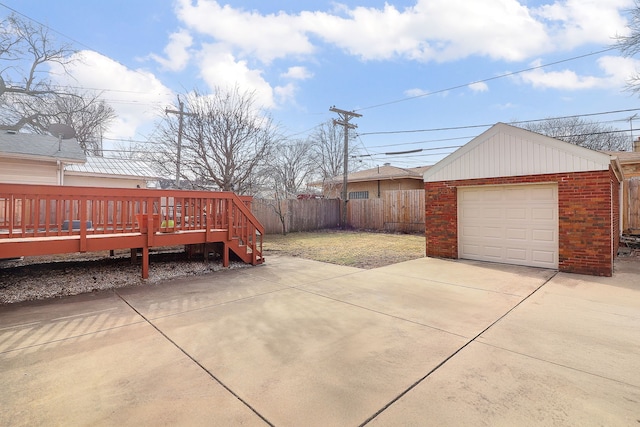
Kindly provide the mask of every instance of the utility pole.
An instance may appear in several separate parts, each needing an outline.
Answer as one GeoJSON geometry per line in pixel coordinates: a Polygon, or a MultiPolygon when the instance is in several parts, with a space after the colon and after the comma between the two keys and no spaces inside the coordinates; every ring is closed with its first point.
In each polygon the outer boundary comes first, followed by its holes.
{"type": "Polygon", "coordinates": [[[179,117],[179,121],[177,141],[176,173],[175,184],[176,188],[180,189],[180,174],[181,152],[183,125],[183,116],[196,116],[196,114],[184,112],[184,104],[178,95],[179,110],[174,110],[166,108],[165,111],[166,114],[177,114],[179,117]]]}
{"type": "Polygon", "coordinates": [[[348,143],[349,139],[349,129],[354,129],[358,126],[349,122],[351,118],[358,117],[362,117],[362,115],[357,113],[339,109],[334,106],[331,106],[330,111],[338,114],[341,120],[333,120],[333,125],[342,125],[344,128],[344,141],[343,178],[342,199],[343,203],[342,218],[342,228],[345,229],[347,222],[347,211],[348,193],[347,189],[348,175],[348,159],[349,147],[348,143]]]}

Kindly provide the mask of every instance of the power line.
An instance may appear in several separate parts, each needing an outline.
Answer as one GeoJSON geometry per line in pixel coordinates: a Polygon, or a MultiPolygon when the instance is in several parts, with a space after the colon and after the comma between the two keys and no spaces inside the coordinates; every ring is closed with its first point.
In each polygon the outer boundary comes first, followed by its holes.
{"type": "Polygon", "coordinates": [[[353,111],[362,111],[394,104],[432,95],[462,88],[467,87],[474,84],[483,83],[531,71],[580,59],[587,57],[601,54],[613,50],[617,50],[617,47],[611,47],[597,51],[548,63],[512,72],[506,73],[496,76],[458,85],[444,89],[417,95],[396,100],[370,106],[357,109],[353,111]]]}
{"type": "MultiPolygon", "coordinates": [[[[495,123],[483,124],[449,127],[424,129],[408,130],[384,131],[360,133],[357,136],[392,134],[413,133],[428,132],[445,131],[469,129],[487,127],[492,127],[495,123]]],[[[633,108],[635,109],[612,110],[603,112],[564,116],[518,121],[510,122],[513,124],[518,124],[540,122],[550,120],[556,120],[574,118],[587,117],[601,115],[640,111],[640,108],[633,108]]]]}

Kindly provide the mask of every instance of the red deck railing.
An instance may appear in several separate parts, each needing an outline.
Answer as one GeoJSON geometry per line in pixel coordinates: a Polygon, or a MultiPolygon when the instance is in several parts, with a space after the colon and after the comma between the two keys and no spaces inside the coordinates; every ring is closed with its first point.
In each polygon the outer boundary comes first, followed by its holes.
{"type": "Polygon", "coordinates": [[[223,266],[229,265],[229,250],[248,263],[255,264],[262,263],[262,237],[265,230],[250,211],[251,197],[242,197],[230,192],[133,189],[6,184],[0,184],[0,258],[37,255],[122,249],[142,249],[142,277],[148,277],[148,252],[150,247],[218,243],[222,245],[223,266]]]}

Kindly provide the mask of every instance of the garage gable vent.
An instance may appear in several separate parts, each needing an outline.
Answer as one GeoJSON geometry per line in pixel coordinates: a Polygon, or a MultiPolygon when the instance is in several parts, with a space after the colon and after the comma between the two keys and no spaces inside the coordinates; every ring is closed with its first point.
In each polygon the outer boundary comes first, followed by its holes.
{"type": "Polygon", "coordinates": [[[503,123],[498,123],[459,149],[436,164],[424,173],[424,182],[531,175],[608,170],[611,160],[609,155],[575,145],[503,123]]]}

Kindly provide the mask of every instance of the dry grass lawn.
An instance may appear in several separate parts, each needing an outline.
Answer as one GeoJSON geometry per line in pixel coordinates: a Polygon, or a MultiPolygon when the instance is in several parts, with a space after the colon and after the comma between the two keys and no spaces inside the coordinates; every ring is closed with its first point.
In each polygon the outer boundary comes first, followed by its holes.
{"type": "Polygon", "coordinates": [[[376,233],[356,231],[328,230],[323,231],[290,233],[286,235],[264,235],[263,248],[264,255],[268,258],[269,253],[295,256],[330,263],[367,269],[375,268],[413,259],[424,257],[425,251],[425,237],[421,235],[376,233]]]}

